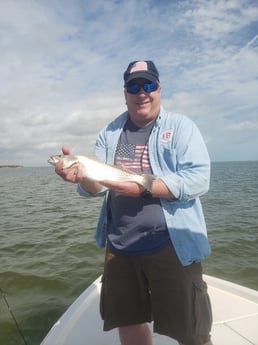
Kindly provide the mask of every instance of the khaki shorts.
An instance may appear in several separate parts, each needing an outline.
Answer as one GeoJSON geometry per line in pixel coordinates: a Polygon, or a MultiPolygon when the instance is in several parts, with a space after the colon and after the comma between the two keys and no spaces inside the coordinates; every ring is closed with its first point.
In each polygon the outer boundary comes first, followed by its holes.
{"type": "Polygon", "coordinates": [[[171,244],[153,254],[144,256],[125,256],[112,253],[107,249],[101,292],[100,310],[104,323],[104,330],[108,331],[114,328],[154,321],[154,332],[168,336],[186,345],[202,345],[209,341],[212,321],[211,307],[206,284],[202,279],[202,267],[200,262],[185,267],[181,265],[171,244]]]}

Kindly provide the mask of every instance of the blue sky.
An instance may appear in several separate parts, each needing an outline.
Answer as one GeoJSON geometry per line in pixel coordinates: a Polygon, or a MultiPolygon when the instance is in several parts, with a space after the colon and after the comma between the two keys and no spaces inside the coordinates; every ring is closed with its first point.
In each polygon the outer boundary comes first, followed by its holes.
{"type": "Polygon", "coordinates": [[[31,166],[44,166],[49,155],[60,152],[62,143],[70,146],[74,153],[91,155],[98,131],[108,122],[126,109],[123,94],[122,74],[131,60],[149,59],[154,61],[159,70],[162,89],[162,105],[168,110],[185,114],[192,118],[200,129],[206,142],[212,161],[258,160],[258,1],[238,0],[216,0],[147,1],[129,0],[125,1],[81,0],[9,0],[0,2],[0,110],[1,124],[0,147],[0,164],[19,164],[31,166]]]}

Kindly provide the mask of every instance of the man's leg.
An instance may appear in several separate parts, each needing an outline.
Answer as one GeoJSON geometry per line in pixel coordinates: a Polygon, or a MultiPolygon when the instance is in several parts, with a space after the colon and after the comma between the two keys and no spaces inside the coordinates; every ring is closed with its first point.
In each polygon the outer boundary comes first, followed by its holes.
{"type": "Polygon", "coordinates": [[[134,325],[122,327],[119,328],[119,332],[120,340],[122,345],[152,345],[152,339],[151,332],[147,323],[143,323],[143,324],[134,325]]]}

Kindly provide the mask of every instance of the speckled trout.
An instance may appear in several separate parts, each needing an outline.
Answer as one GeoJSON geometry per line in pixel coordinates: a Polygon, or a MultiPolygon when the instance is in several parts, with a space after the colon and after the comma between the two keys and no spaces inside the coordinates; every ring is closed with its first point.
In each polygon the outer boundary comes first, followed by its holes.
{"type": "Polygon", "coordinates": [[[84,156],[76,155],[52,155],[48,161],[50,164],[55,165],[62,160],[64,169],[71,167],[72,165],[80,163],[84,168],[83,176],[92,180],[100,182],[106,180],[117,182],[128,182],[130,181],[135,182],[149,190],[151,190],[152,181],[157,177],[151,174],[137,174],[128,170],[125,170],[117,166],[103,163],[93,159],[84,156]]]}

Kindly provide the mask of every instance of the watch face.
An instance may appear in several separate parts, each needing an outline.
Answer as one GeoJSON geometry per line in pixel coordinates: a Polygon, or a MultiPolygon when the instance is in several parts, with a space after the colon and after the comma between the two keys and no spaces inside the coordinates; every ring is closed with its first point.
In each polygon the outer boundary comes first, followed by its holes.
{"type": "Polygon", "coordinates": [[[152,194],[151,191],[150,191],[146,189],[141,195],[142,198],[144,199],[148,199],[152,198],[152,194]]]}

